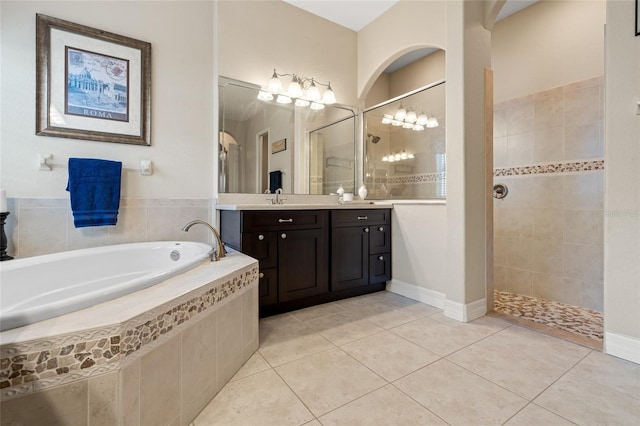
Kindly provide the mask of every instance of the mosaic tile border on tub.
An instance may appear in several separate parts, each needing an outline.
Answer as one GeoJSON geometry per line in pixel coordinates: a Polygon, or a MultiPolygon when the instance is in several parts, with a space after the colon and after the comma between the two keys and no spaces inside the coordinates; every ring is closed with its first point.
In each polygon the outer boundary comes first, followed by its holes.
{"type": "Polygon", "coordinates": [[[258,266],[241,269],[235,276],[221,283],[212,282],[118,325],[95,330],[84,330],[75,334],[59,336],[14,344],[0,346],[0,400],[6,400],[74,381],[84,379],[118,369],[124,358],[140,352],[146,346],[179,327],[207,309],[223,301],[258,280],[258,266]]]}
{"type": "Polygon", "coordinates": [[[582,172],[604,170],[604,159],[599,159],[597,160],[573,161],[556,163],[540,164],[524,166],[503,168],[495,168],[493,172],[493,177],[504,176],[514,176],[538,174],[563,173],[582,172]]]}

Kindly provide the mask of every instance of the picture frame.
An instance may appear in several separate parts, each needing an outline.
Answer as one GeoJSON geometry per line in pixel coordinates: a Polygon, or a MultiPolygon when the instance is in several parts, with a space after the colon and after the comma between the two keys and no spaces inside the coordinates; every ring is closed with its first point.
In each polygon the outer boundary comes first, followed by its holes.
{"type": "Polygon", "coordinates": [[[640,36],[640,0],[636,0],[635,3],[635,36],[640,36]]]}
{"type": "Polygon", "coordinates": [[[151,146],[151,44],[143,41],[36,13],[36,135],[151,146]]]}
{"type": "Polygon", "coordinates": [[[272,143],[272,154],[275,154],[286,150],[286,138],[285,138],[272,143]]]}

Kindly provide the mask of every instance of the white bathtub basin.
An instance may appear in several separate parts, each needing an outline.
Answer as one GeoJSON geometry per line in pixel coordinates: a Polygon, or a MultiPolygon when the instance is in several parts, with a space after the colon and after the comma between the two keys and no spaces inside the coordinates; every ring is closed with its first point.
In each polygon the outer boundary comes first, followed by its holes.
{"type": "Polygon", "coordinates": [[[8,261],[0,263],[0,332],[58,316],[89,307],[154,285],[210,260],[212,247],[202,243],[178,241],[154,242],[125,244],[78,250],[8,261]]]}

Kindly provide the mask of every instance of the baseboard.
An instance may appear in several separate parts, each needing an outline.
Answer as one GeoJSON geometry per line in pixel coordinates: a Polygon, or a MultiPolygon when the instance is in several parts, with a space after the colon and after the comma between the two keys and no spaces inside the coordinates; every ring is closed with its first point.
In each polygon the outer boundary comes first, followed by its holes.
{"type": "Polygon", "coordinates": [[[387,285],[387,290],[394,293],[401,295],[426,304],[433,306],[440,309],[444,309],[446,297],[444,293],[442,293],[424,288],[416,285],[403,282],[393,278],[387,285]]]}
{"type": "Polygon", "coordinates": [[[486,299],[484,298],[475,301],[469,304],[463,304],[449,300],[447,300],[444,309],[444,316],[463,322],[470,322],[487,314],[486,299]]]}
{"type": "Polygon", "coordinates": [[[630,361],[635,363],[640,364],[640,339],[636,338],[617,334],[609,332],[605,332],[604,338],[605,352],[610,355],[630,361]]]}

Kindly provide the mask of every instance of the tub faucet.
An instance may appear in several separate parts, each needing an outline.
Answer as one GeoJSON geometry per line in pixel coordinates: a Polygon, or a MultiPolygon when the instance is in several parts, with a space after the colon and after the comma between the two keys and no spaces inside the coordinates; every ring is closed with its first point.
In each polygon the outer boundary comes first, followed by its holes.
{"type": "Polygon", "coordinates": [[[217,250],[214,250],[212,257],[212,261],[217,261],[221,258],[226,256],[226,251],[224,245],[221,240],[220,236],[217,230],[207,222],[200,220],[193,220],[185,225],[181,231],[188,232],[191,227],[197,224],[201,224],[207,226],[212,232],[216,240],[217,246],[217,250]]]}

